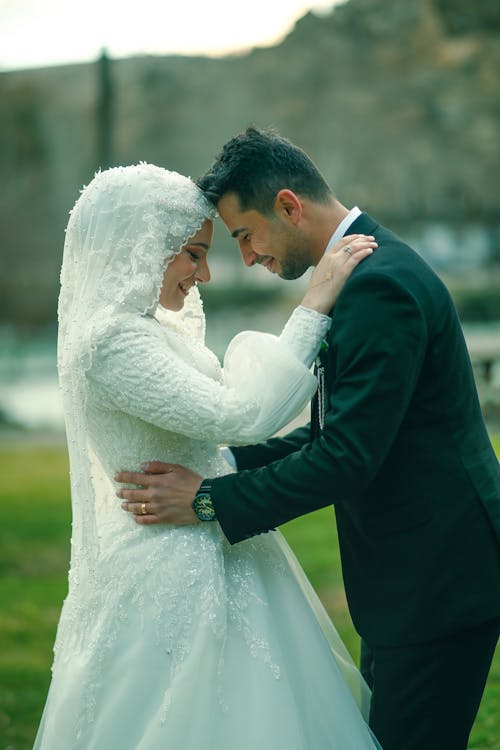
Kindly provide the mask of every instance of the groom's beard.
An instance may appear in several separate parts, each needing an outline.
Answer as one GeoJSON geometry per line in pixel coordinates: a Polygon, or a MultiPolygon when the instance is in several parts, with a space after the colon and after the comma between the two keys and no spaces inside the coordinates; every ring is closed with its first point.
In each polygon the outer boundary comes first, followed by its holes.
{"type": "Polygon", "coordinates": [[[283,250],[282,258],[277,259],[279,266],[278,275],[285,280],[293,280],[302,276],[308,268],[313,265],[310,253],[306,248],[305,239],[300,234],[291,231],[286,228],[280,228],[279,235],[280,243],[283,250]]]}
{"type": "Polygon", "coordinates": [[[293,255],[289,254],[287,257],[280,261],[280,269],[277,274],[284,280],[293,280],[302,276],[311,265],[309,257],[305,258],[303,251],[293,255]]]}

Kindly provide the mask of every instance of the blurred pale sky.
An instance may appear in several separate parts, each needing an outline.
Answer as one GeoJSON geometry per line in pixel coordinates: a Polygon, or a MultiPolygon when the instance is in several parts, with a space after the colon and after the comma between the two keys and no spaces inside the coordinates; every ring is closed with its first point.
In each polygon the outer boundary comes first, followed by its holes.
{"type": "Polygon", "coordinates": [[[114,57],[123,57],[136,54],[197,54],[220,55],[275,43],[284,37],[291,29],[296,20],[310,10],[324,14],[343,0],[249,0],[242,2],[238,0],[140,0],[133,3],[126,0],[11,0],[0,0],[0,70],[89,61],[95,59],[103,47],[114,57]]]}

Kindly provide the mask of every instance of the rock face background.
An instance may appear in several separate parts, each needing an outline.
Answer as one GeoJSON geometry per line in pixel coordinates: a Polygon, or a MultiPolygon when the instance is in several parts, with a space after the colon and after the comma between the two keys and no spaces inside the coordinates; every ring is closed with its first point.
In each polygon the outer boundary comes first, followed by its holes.
{"type": "MultiPolygon", "coordinates": [[[[347,206],[356,203],[397,229],[425,237],[440,253],[439,228],[448,233],[446,243],[490,270],[500,263],[500,216],[499,185],[500,163],[500,3],[496,0],[350,0],[326,16],[305,15],[281,45],[227,58],[152,57],[0,74],[0,165],[2,180],[0,204],[0,320],[27,326],[54,321],[64,229],[68,212],[82,187],[99,166],[148,160],[196,177],[203,172],[226,139],[250,123],[271,125],[303,147],[318,164],[334,190],[347,206]]],[[[223,234],[218,244],[226,264],[239,263],[223,234]]],[[[444,264],[453,265],[453,249],[444,264]]]]}

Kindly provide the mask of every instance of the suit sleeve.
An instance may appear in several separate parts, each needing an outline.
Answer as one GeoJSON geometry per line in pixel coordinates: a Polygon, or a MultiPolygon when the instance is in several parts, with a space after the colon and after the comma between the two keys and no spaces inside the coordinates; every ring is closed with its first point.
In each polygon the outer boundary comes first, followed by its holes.
{"type": "Polygon", "coordinates": [[[427,329],[424,314],[418,302],[409,290],[384,273],[356,274],[346,286],[337,303],[330,339],[330,355],[334,371],[333,384],[328,395],[328,407],[322,435],[269,465],[219,478],[212,484],[212,496],[218,519],[229,541],[234,543],[284,523],[296,517],[333,503],[346,502],[369,485],[390,450],[413,394],[423,361],[427,344],[427,329]]]}
{"type": "Polygon", "coordinates": [[[281,437],[272,438],[266,442],[254,445],[236,447],[231,445],[231,449],[236,459],[238,470],[258,468],[283,458],[290,454],[299,450],[310,440],[310,424],[298,428],[288,434],[281,437]]]}

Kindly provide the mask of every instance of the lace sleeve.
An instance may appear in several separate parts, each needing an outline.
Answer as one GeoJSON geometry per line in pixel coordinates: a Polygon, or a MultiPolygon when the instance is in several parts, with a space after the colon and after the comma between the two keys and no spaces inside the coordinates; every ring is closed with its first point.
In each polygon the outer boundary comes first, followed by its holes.
{"type": "Polygon", "coordinates": [[[264,440],[289,422],[305,405],[315,391],[316,381],[309,370],[278,337],[258,332],[242,332],[231,341],[225,356],[222,383],[201,373],[182,358],[168,342],[168,332],[157,330],[151,322],[143,319],[122,330],[100,337],[95,345],[92,365],[87,375],[91,393],[106,407],[119,409],[164,429],[192,437],[224,444],[242,445],[264,440]]]}
{"type": "Polygon", "coordinates": [[[321,343],[330,329],[332,321],[330,317],[303,306],[298,306],[288,320],[280,336],[280,341],[288,347],[295,356],[307,366],[311,366],[319,350],[321,343]]]}

